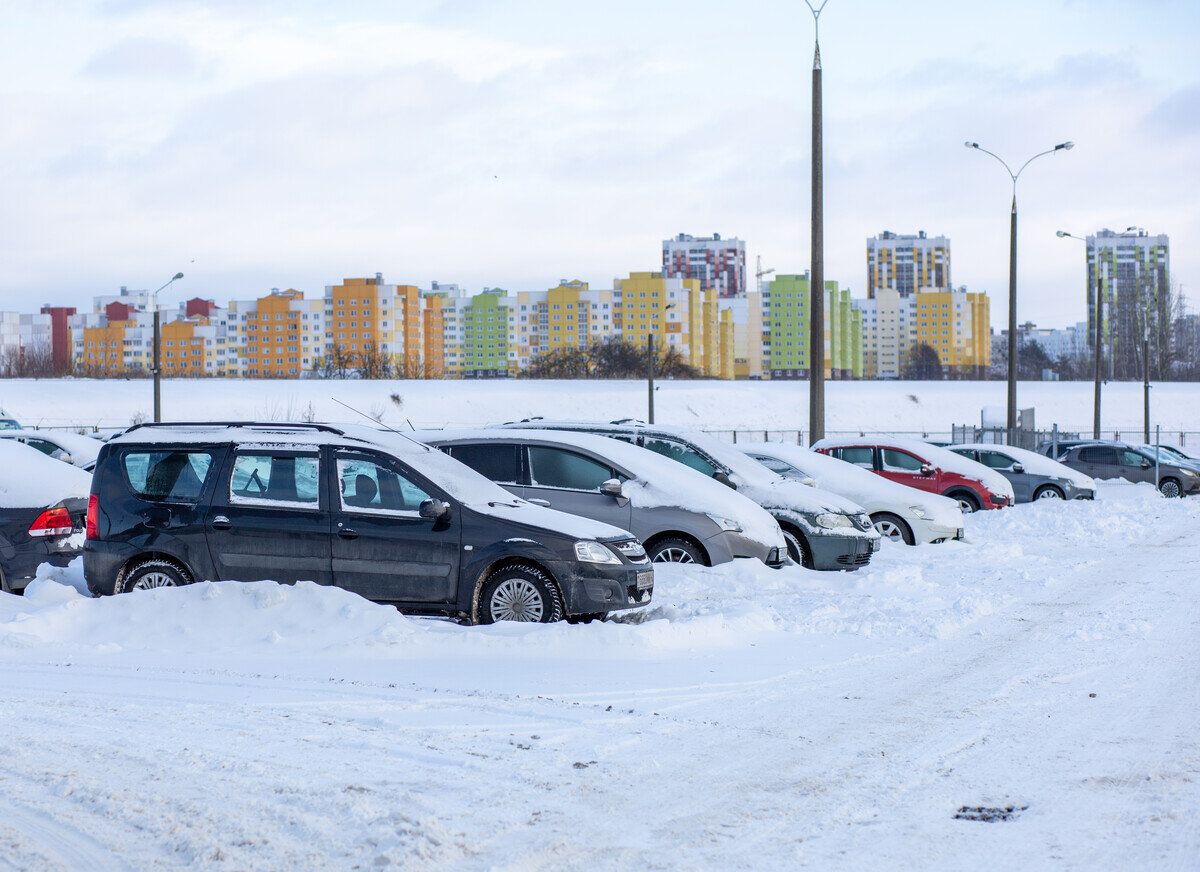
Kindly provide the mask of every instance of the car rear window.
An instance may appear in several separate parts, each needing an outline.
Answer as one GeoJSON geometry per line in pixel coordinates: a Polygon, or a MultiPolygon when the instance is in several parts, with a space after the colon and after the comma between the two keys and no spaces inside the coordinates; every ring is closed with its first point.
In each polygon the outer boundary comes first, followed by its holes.
{"type": "Polygon", "coordinates": [[[856,447],[851,447],[837,448],[833,450],[833,455],[842,461],[870,469],[874,467],[873,456],[873,449],[868,446],[860,446],[856,447]]]}
{"type": "Polygon", "coordinates": [[[239,454],[235,461],[230,482],[230,495],[233,500],[258,504],[301,504],[317,506],[319,491],[318,459],[316,455],[279,455],[239,454]]]}
{"type": "Polygon", "coordinates": [[[452,457],[494,482],[501,483],[519,483],[518,447],[514,444],[492,444],[454,445],[448,451],[452,457]]]}
{"type": "Polygon", "coordinates": [[[193,502],[198,499],[213,468],[213,452],[204,450],[150,450],[128,452],[123,458],[123,468],[128,485],[138,495],[148,499],[187,502],[193,502]]]}
{"type": "Polygon", "coordinates": [[[1107,446],[1098,446],[1094,447],[1087,447],[1080,449],[1078,456],[1081,462],[1090,463],[1102,463],[1109,464],[1117,462],[1116,453],[1115,449],[1107,446]]]}
{"type": "Polygon", "coordinates": [[[597,491],[605,481],[616,477],[611,468],[592,459],[575,453],[552,447],[540,446],[528,446],[531,485],[590,491],[597,491]]]}

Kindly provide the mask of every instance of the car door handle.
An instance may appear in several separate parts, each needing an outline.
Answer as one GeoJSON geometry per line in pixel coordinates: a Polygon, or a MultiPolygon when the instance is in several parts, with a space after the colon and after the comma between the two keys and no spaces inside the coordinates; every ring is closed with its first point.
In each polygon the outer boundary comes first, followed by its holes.
{"type": "Polygon", "coordinates": [[[342,528],[337,531],[338,536],[344,539],[356,539],[359,535],[356,530],[349,528],[342,528]]]}
{"type": "Polygon", "coordinates": [[[211,525],[215,530],[226,530],[231,529],[232,524],[226,516],[222,515],[217,515],[212,518],[211,525]]]}
{"type": "Polygon", "coordinates": [[[542,507],[550,507],[551,505],[550,501],[545,499],[537,498],[528,498],[527,501],[532,504],[542,507]]]}

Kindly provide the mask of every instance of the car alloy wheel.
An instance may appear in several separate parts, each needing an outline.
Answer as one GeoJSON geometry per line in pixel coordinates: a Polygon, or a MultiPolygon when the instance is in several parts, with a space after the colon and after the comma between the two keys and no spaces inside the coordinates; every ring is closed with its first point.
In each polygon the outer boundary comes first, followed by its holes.
{"type": "Polygon", "coordinates": [[[1177,498],[1182,495],[1182,491],[1178,482],[1173,479],[1165,479],[1160,483],[1159,490],[1165,497],[1172,498],[1177,498]]]}
{"type": "Polygon", "coordinates": [[[903,532],[892,520],[882,520],[875,523],[875,528],[881,536],[892,541],[899,542],[904,542],[903,532]]]}
{"type": "Polygon", "coordinates": [[[1060,500],[1064,499],[1064,495],[1055,487],[1049,486],[1041,489],[1034,496],[1034,500],[1060,500]]]}
{"type": "Polygon", "coordinates": [[[147,572],[131,585],[130,590],[145,590],[157,588],[176,586],[176,582],[174,578],[162,572],[147,572]]]}
{"type": "Polygon", "coordinates": [[[682,548],[674,547],[667,547],[658,551],[653,557],[652,562],[659,563],[665,562],[694,563],[692,555],[682,548]]]}
{"type": "Polygon", "coordinates": [[[543,615],[543,605],[540,593],[532,582],[523,578],[510,578],[501,582],[492,593],[490,601],[490,609],[493,619],[498,621],[541,622],[543,615]]]}

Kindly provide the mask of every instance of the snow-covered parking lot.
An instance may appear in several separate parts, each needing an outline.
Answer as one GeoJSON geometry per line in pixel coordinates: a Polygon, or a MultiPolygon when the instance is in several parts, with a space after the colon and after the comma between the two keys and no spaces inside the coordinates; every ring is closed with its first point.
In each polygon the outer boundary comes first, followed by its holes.
{"type": "Polygon", "coordinates": [[[1039,503],[969,516],[966,542],[912,548],[888,543],[867,569],[851,574],[769,569],[742,560],[719,568],[661,567],[651,608],[605,624],[460,626],[444,621],[408,618],[333,588],[224,583],[86,599],[78,567],[35,582],[23,598],[0,593],[0,724],[8,746],[0,765],[0,868],[48,870],[201,869],[921,869],[1185,869],[1200,859],[1200,500],[1165,501],[1148,486],[1104,485],[1096,503],[1039,503]],[[979,808],[1014,810],[1007,821],[971,821],[979,808]]]}

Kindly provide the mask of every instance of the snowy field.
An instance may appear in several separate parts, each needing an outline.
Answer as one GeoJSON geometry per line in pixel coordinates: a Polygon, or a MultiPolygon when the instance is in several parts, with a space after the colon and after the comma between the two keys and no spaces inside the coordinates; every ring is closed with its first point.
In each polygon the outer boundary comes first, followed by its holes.
{"type": "Polygon", "coordinates": [[[39,870],[697,870],[1195,869],[1200,855],[1200,541],[1200,500],[1167,501],[1148,486],[1107,484],[1095,503],[1040,503],[968,516],[967,542],[909,548],[887,542],[868,568],[853,574],[767,569],[744,561],[718,568],[672,567],[658,570],[653,606],[618,623],[471,627],[407,617],[334,589],[208,583],[93,600],[83,596],[77,567],[33,583],[24,598],[0,593],[0,724],[8,744],[1,768],[0,869],[39,870]],[[1015,809],[1009,821],[985,822],[954,817],[974,807],[1015,809]]]}
{"type": "MultiPolygon", "coordinates": [[[[531,416],[599,418],[646,417],[647,394],[645,381],[456,380],[452,381],[163,380],[163,420],[223,419],[362,421],[334,398],[396,427],[470,426],[531,416]]],[[[1004,382],[909,382],[850,381],[826,383],[828,433],[897,432],[948,436],[952,424],[979,424],[983,406],[1006,406],[1004,382]]],[[[806,382],[657,381],[656,421],[704,429],[795,430],[808,427],[808,398],[806,382]]],[[[79,380],[0,380],[0,407],[28,426],[96,426],[122,429],[135,420],[152,420],[152,383],[147,380],[79,380]]],[[[1087,382],[1032,382],[1019,384],[1018,407],[1036,409],[1036,426],[1048,429],[1056,422],[1063,431],[1091,433],[1093,386],[1087,382]]],[[[1152,388],[1152,423],[1162,425],[1165,438],[1177,443],[1179,431],[1191,431],[1191,442],[1200,446],[1200,383],[1162,383],[1152,388]]],[[[1106,384],[1102,403],[1104,428],[1140,440],[1143,415],[1141,383],[1106,384]]]]}

